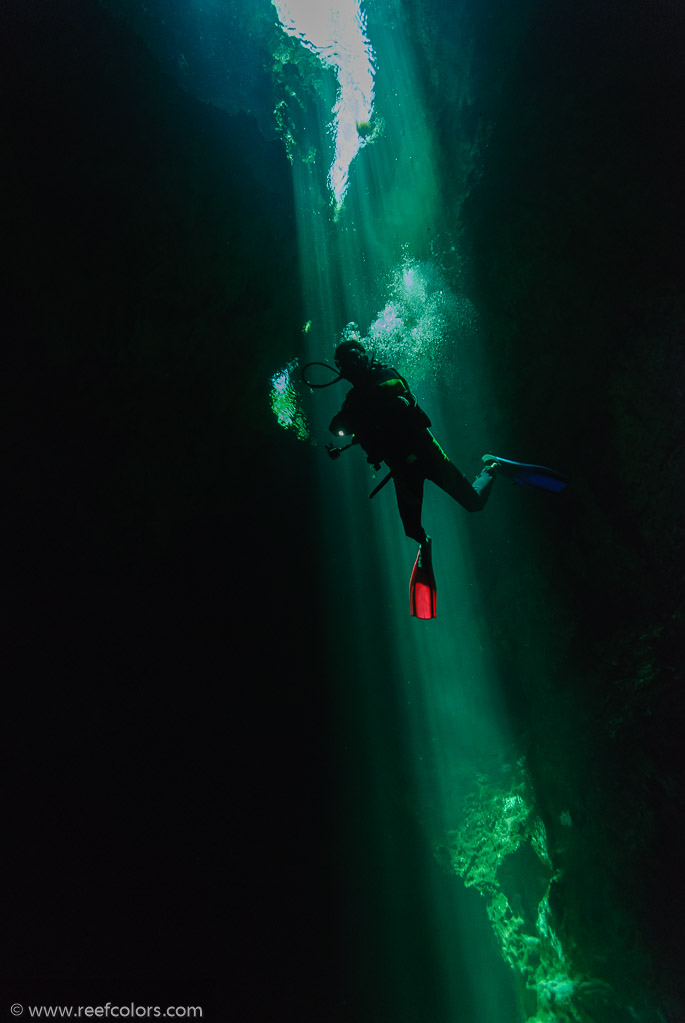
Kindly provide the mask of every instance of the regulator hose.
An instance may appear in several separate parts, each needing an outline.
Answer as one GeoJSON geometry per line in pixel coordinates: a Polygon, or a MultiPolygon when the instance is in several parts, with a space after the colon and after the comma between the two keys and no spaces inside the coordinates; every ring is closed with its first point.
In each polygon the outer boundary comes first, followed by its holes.
{"type": "Polygon", "coordinates": [[[301,376],[304,383],[309,387],[319,389],[331,386],[343,379],[342,374],[339,373],[337,369],[325,363],[319,362],[311,362],[302,367],[301,372],[301,376]],[[309,380],[305,374],[306,370],[313,366],[321,366],[336,374],[335,378],[325,383],[314,383],[309,380]]]}

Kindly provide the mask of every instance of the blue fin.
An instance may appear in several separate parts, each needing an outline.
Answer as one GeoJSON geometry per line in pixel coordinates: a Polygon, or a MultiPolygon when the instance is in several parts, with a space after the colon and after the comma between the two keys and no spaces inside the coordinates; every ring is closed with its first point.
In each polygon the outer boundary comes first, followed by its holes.
{"type": "Polygon", "coordinates": [[[495,461],[500,472],[515,483],[528,489],[540,490],[552,493],[559,493],[567,487],[568,481],[565,476],[556,470],[542,466],[518,462],[492,455],[485,455],[483,461],[495,461]]]}

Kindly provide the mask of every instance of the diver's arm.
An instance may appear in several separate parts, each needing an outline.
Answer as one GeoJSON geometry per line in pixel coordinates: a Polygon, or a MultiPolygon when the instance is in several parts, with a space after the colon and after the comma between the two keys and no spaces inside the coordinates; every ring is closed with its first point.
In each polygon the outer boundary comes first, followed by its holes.
{"type": "Polygon", "coordinates": [[[335,415],[330,424],[329,430],[337,436],[352,436],[357,432],[355,428],[357,424],[358,417],[355,413],[354,401],[351,396],[353,392],[349,392],[345,399],[339,412],[335,415]]]}

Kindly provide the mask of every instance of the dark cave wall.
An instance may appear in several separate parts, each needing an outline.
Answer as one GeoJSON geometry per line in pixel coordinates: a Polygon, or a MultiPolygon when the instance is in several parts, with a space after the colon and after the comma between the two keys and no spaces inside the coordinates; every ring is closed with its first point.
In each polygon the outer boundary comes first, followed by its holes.
{"type": "Polygon", "coordinates": [[[535,459],[567,469],[573,488],[554,516],[541,506],[526,508],[536,528],[543,573],[522,562],[517,569],[518,590],[499,572],[489,597],[503,624],[493,633],[504,665],[512,655],[512,629],[525,629],[525,610],[536,612],[526,595],[552,587],[549,612],[541,633],[555,638],[563,660],[528,676],[523,684],[526,711],[520,724],[557,864],[565,871],[553,898],[566,942],[580,968],[603,969],[605,978],[627,992],[650,956],[665,1011],[678,1019],[684,1002],[677,963],[683,948],[679,934],[685,895],[678,876],[683,847],[682,557],[683,325],[682,260],[684,143],[675,126],[683,116],[683,12],[671,5],[525,5],[491,4],[480,10],[416,8],[417,35],[430,54],[423,74],[442,154],[445,190],[461,208],[471,296],[482,317],[491,369],[492,405],[483,412],[493,436],[506,436],[511,451],[536,452],[535,459]],[[467,34],[470,75],[455,70],[457,41],[467,34]],[[465,136],[482,164],[481,174],[465,176],[465,136]],[[575,829],[562,826],[558,811],[568,806],[575,829]],[[554,615],[560,596],[566,615],[554,615]]]}
{"type": "Polygon", "coordinates": [[[2,795],[15,836],[8,854],[5,969],[12,1001],[37,1002],[43,989],[64,1003],[101,1003],[104,977],[120,998],[208,1005],[217,977],[225,980],[219,1004],[246,1019],[264,1019],[276,992],[303,1008],[326,998],[331,886],[326,872],[333,784],[327,771],[327,697],[309,667],[320,658],[317,601],[308,606],[305,648],[294,579],[305,593],[318,591],[317,565],[299,557],[312,519],[304,494],[313,486],[311,448],[292,459],[290,438],[274,428],[268,404],[269,377],[293,352],[292,332],[302,323],[290,170],[281,146],[262,137],[254,121],[198,103],[164,75],[142,43],[97,4],[6,5],[3,75],[4,215],[9,434],[7,717],[11,725],[2,795]],[[305,978],[298,964],[318,956],[317,979],[305,978]],[[144,978],[165,982],[143,996],[144,978]],[[188,977],[202,982],[186,994],[188,977]]]}
{"type": "Polygon", "coordinates": [[[280,145],[264,140],[253,121],[199,104],[161,73],[143,44],[98,6],[84,3],[64,11],[48,6],[40,17],[21,10],[13,15],[17,59],[6,70],[6,95],[17,99],[6,111],[12,155],[4,169],[9,197],[6,226],[12,245],[8,268],[11,406],[20,425],[10,455],[18,478],[12,510],[18,527],[36,521],[31,546],[42,530],[53,553],[58,532],[74,539],[102,527],[123,558],[139,560],[135,544],[163,561],[167,548],[204,517],[221,520],[226,545],[252,533],[250,513],[259,503],[245,486],[237,502],[235,487],[260,459],[265,475],[275,473],[275,491],[285,484],[273,431],[266,395],[272,370],[292,354],[289,334],[300,318],[290,173],[280,145]]]}

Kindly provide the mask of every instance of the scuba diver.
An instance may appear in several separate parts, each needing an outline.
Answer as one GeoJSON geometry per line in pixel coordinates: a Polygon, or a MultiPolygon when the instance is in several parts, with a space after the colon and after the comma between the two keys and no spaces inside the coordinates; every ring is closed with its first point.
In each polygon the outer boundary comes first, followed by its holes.
{"type": "Polygon", "coordinates": [[[472,484],[449,458],[430,431],[431,421],[419,405],[406,380],[395,368],[377,361],[368,355],[360,339],[349,339],[341,342],[335,349],[334,359],[339,375],[333,383],[343,378],[353,385],[341,408],[330,423],[330,431],[340,437],[352,437],[351,443],[340,449],[327,444],[328,454],[335,459],[348,447],[359,444],[366,453],[368,462],[379,471],[382,460],[391,470],[370,496],[374,496],[391,478],[394,483],[399,513],[407,536],[420,544],[410,583],[410,612],[418,618],[434,618],[436,614],[436,588],[432,565],[432,542],[422,524],[423,489],[425,480],[431,480],[469,512],[481,511],[487,502],[497,475],[501,472],[522,486],[556,492],[567,486],[564,477],[554,471],[489,455],[483,456],[484,467],[472,484]]]}
{"type": "Polygon", "coordinates": [[[424,480],[430,479],[470,512],[481,511],[489,498],[497,470],[496,460],[492,457],[472,485],[450,460],[430,431],[431,422],[419,405],[407,382],[396,369],[369,358],[361,342],[351,340],[340,343],[335,350],[334,360],[341,376],[352,384],[340,411],[332,420],[329,429],[339,436],[354,435],[354,439],[366,452],[368,462],[378,469],[382,460],[388,465],[395,486],[398,508],[406,536],[423,545],[430,542],[421,522],[424,480]]]}

